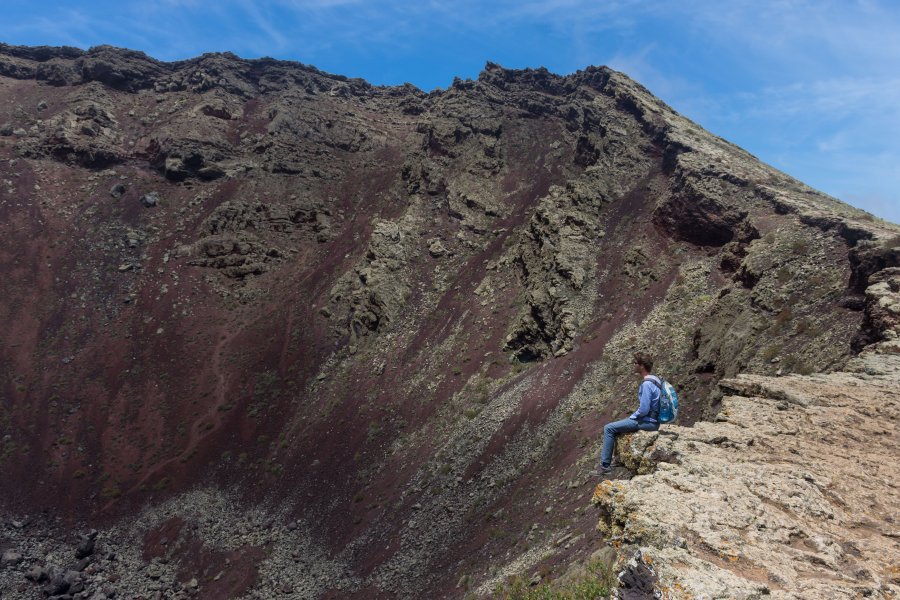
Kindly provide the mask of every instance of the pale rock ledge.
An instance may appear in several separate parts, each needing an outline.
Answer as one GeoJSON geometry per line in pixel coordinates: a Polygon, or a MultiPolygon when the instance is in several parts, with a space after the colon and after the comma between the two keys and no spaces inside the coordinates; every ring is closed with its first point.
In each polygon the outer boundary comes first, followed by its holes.
{"type": "Polygon", "coordinates": [[[800,598],[813,600],[851,598],[900,598],[900,480],[898,430],[900,407],[900,356],[872,347],[840,372],[807,376],[770,377],[745,375],[721,382],[725,396],[716,422],[699,422],[694,427],[665,426],[658,432],[644,432],[620,438],[617,452],[625,465],[639,474],[632,479],[604,481],[597,487],[592,500],[602,514],[598,527],[613,544],[636,545],[658,576],[658,588],[664,598],[800,598]]]}

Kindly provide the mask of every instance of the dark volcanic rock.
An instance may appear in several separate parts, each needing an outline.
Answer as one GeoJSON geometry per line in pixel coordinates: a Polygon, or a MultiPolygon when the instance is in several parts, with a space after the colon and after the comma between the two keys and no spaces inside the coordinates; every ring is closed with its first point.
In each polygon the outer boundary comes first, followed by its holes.
{"type": "Polygon", "coordinates": [[[670,196],[654,213],[655,221],[677,238],[702,246],[723,246],[735,237],[737,227],[747,215],[748,212],[723,204],[721,193],[711,193],[700,188],[698,184],[685,181],[676,186],[672,191],[670,196]]]}
{"type": "MultiPolygon", "coordinates": [[[[721,395],[716,382],[741,372],[773,376],[835,369],[868,344],[893,353],[900,229],[802,185],[678,115],[627,76],[601,66],[560,77],[544,69],[511,70],[489,63],[479,76],[426,94],[412,86],[379,87],[296,63],[218,53],[169,64],[119,48],[26,48],[0,45],[0,239],[0,477],[0,509],[42,516],[26,528],[0,528],[0,543],[27,556],[17,568],[0,570],[0,595],[16,595],[25,568],[44,563],[55,593],[136,596],[279,597],[286,584],[297,598],[458,597],[488,593],[514,571],[550,580],[594,551],[594,518],[585,515],[584,466],[595,460],[601,424],[633,408],[632,352],[656,353],[658,370],[683,394],[682,424],[715,414],[721,395]],[[62,523],[104,526],[88,564],[79,563],[62,523]],[[53,561],[84,573],[80,583],[52,570],[53,561]]],[[[672,467],[685,457],[663,456],[672,467]]]]}
{"type": "Polygon", "coordinates": [[[60,572],[54,575],[53,575],[48,584],[44,587],[44,591],[47,595],[52,596],[64,594],[68,591],[72,583],[67,573],[60,572]]]}
{"type": "Polygon", "coordinates": [[[84,82],[98,81],[111,87],[128,91],[134,91],[152,86],[157,78],[165,74],[167,70],[164,65],[152,59],[143,53],[115,48],[110,46],[98,46],[91,49],[81,57],[77,64],[80,65],[84,82]]]}
{"type": "Polygon", "coordinates": [[[40,566],[36,565],[27,570],[25,574],[25,578],[36,583],[42,583],[48,579],[49,579],[49,575],[46,569],[40,566]]]}
{"type": "Polygon", "coordinates": [[[110,189],[110,194],[112,197],[117,199],[124,195],[127,190],[126,186],[121,183],[115,183],[110,189]]]}
{"type": "Polygon", "coordinates": [[[141,196],[140,202],[145,208],[149,208],[156,207],[159,203],[160,200],[159,193],[154,191],[141,196]]]}
{"type": "MultiPolygon", "coordinates": [[[[84,536],[80,541],[75,551],[75,555],[76,559],[82,559],[93,554],[95,545],[94,537],[88,536],[84,536]]],[[[76,569],[77,571],[82,569],[76,569]]]]}

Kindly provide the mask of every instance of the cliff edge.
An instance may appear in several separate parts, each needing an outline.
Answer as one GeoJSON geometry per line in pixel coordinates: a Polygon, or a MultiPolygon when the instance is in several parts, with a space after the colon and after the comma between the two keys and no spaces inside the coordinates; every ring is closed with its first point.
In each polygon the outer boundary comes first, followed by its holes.
{"type": "Polygon", "coordinates": [[[779,598],[804,599],[897,598],[900,594],[900,482],[898,430],[900,363],[900,292],[900,269],[889,269],[866,290],[870,309],[885,327],[882,341],[868,348],[837,373],[775,377],[743,374],[719,383],[725,394],[715,422],[698,422],[692,427],[667,426],[656,432],[623,437],[617,448],[624,463],[641,475],[629,480],[603,481],[596,489],[592,500],[602,514],[598,527],[612,543],[638,546],[637,558],[658,575],[657,589],[667,598],[779,598]]]}

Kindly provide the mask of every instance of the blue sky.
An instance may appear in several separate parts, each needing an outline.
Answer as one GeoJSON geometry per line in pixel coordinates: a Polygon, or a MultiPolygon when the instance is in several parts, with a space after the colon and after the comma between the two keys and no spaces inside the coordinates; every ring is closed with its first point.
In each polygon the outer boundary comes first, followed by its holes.
{"type": "Polygon", "coordinates": [[[141,50],[161,60],[185,59],[205,52],[229,50],[247,58],[266,56],[300,61],[330,72],[364,78],[376,84],[412,83],[426,90],[449,85],[454,76],[474,79],[488,60],[513,68],[544,66],[554,72],[569,73],[589,65],[608,65],[632,76],[681,113],[774,166],[823,191],[894,222],[900,222],[900,3],[895,0],[679,0],[418,0],[129,0],[81,2],[73,0],[5,0],[0,40],[7,43],[89,46],[106,43],[141,50]]]}

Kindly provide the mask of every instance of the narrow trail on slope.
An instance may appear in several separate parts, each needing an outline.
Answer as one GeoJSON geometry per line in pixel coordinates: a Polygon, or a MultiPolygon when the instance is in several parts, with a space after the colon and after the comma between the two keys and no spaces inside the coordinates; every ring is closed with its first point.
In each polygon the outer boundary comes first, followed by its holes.
{"type": "MultiPolygon", "coordinates": [[[[213,349],[212,366],[212,371],[216,379],[216,400],[207,411],[195,420],[190,428],[187,442],[183,450],[174,456],[153,466],[134,484],[121,496],[123,497],[137,491],[151,478],[165,468],[177,461],[184,462],[190,458],[202,439],[216,431],[221,425],[222,418],[220,409],[226,404],[226,375],[222,367],[222,356],[230,343],[251,324],[259,319],[241,322],[229,333],[221,337],[213,349]],[[211,426],[205,425],[211,422],[211,426]]],[[[104,512],[116,504],[118,497],[107,503],[100,511],[104,512]]]]}
{"type": "MultiPolygon", "coordinates": [[[[212,363],[212,371],[216,379],[216,400],[205,413],[196,419],[191,426],[187,443],[181,452],[153,466],[134,484],[118,498],[113,499],[101,508],[101,513],[106,511],[116,504],[119,498],[129,495],[140,489],[147,481],[164,469],[177,461],[182,462],[188,461],[202,440],[219,429],[222,422],[222,408],[226,403],[226,374],[222,364],[222,358],[226,349],[246,328],[262,319],[267,318],[280,307],[276,304],[268,306],[266,312],[259,312],[256,318],[243,320],[237,316],[234,321],[241,321],[226,335],[221,335],[228,328],[224,326],[220,332],[220,338],[213,350],[212,363]]],[[[292,314],[287,321],[284,335],[286,339],[282,352],[281,361],[283,361],[294,319],[292,314]]],[[[298,280],[298,284],[303,283],[319,271],[315,270],[298,280]]]]}

